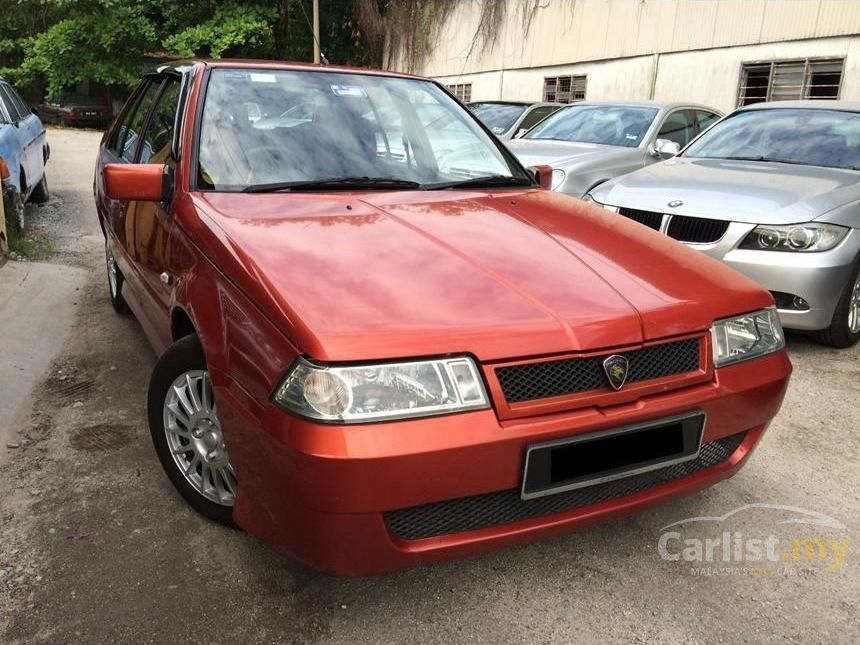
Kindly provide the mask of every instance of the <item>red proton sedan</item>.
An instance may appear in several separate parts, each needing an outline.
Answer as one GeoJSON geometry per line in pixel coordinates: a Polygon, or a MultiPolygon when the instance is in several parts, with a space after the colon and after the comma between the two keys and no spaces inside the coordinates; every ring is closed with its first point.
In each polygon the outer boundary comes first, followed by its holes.
{"type": "Polygon", "coordinates": [[[781,406],[791,369],[771,295],[740,274],[639,224],[545,189],[552,169],[525,170],[481,124],[439,84],[423,78],[343,68],[225,61],[175,64],[145,78],[103,140],[96,170],[96,202],[105,237],[110,296],[117,310],[132,309],[159,356],[148,391],[148,416],[154,447],[171,482],[193,507],[211,520],[237,525],[314,567],[341,574],[373,574],[522,543],[585,526],[702,489],[736,472],[781,406]]]}

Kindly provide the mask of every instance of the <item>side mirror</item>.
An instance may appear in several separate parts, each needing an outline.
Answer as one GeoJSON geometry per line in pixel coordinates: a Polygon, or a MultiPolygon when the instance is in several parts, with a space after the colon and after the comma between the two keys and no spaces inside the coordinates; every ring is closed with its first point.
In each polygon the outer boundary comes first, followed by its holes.
{"type": "Polygon", "coordinates": [[[677,142],[666,139],[657,138],[654,143],[649,145],[648,151],[651,156],[667,159],[677,155],[680,151],[681,147],[677,142]]]}
{"type": "Polygon", "coordinates": [[[549,165],[543,164],[530,167],[528,169],[541,188],[547,190],[551,190],[552,188],[553,168],[549,165]]]}
{"type": "Polygon", "coordinates": [[[169,201],[172,185],[171,176],[166,166],[162,164],[106,164],[103,172],[105,191],[109,198],[121,201],[141,201],[164,202],[169,201]]]}

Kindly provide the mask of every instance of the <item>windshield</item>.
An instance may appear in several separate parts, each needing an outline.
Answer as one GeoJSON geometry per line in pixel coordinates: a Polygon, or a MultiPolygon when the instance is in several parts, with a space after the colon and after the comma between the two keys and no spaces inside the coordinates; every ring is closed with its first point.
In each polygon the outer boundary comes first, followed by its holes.
{"type": "Polygon", "coordinates": [[[450,184],[480,177],[492,177],[496,184],[508,177],[521,182],[529,177],[515,165],[510,165],[491,137],[486,134],[468,113],[432,82],[383,76],[314,71],[227,69],[222,67],[211,72],[203,110],[199,147],[198,185],[202,188],[232,191],[275,184],[299,184],[347,179],[356,187],[358,179],[371,179],[373,187],[386,187],[382,179],[425,187],[450,184]]]}
{"type": "Polygon", "coordinates": [[[826,109],[805,109],[773,108],[738,112],[714,126],[688,148],[683,156],[710,158],[735,158],[840,168],[860,169],[860,114],[826,109]]]}
{"type": "Polygon", "coordinates": [[[525,105],[490,103],[479,103],[468,106],[472,111],[494,134],[503,134],[509,130],[526,109],[525,105]]]}
{"type": "Polygon", "coordinates": [[[582,142],[627,147],[638,147],[659,110],[654,108],[606,105],[575,105],[559,110],[541,122],[523,136],[524,139],[545,139],[574,142],[582,142]]]}

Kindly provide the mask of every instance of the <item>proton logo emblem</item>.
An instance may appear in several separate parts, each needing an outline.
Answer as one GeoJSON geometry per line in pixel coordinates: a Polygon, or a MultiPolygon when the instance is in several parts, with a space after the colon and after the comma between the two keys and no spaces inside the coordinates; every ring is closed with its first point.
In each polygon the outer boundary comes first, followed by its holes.
{"type": "Polygon", "coordinates": [[[681,206],[685,203],[681,200],[673,200],[667,203],[668,207],[672,208],[676,208],[681,206]]]}
{"type": "Polygon", "coordinates": [[[626,357],[619,355],[612,355],[603,360],[603,367],[609,383],[612,388],[617,391],[621,389],[626,381],[628,374],[629,363],[626,357]]]}

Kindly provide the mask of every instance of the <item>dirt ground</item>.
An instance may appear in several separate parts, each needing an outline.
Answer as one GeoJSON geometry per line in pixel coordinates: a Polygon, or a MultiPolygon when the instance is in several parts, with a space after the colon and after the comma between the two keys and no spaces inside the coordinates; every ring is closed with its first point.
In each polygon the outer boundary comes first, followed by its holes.
{"type": "MultiPolygon", "coordinates": [[[[408,570],[380,579],[339,579],[302,569],[243,533],[213,525],[192,512],[171,488],[154,455],[144,417],[145,391],[154,357],[134,318],[116,315],[108,303],[100,234],[92,201],[92,169],[99,136],[89,131],[50,130],[53,155],[48,168],[53,202],[30,212],[33,228],[53,240],[52,264],[85,269],[89,275],[72,305],[72,329],[55,359],[17,415],[0,456],[0,643],[208,642],[276,643],[313,641],[354,643],[415,642],[557,643],[578,641],[797,642],[860,642],[858,562],[854,540],[860,510],[860,347],[841,352],[817,346],[799,336],[790,338],[790,351],[796,369],[784,407],[746,467],[736,477],[696,496],[576,534],[470,560],[408,570]],[[658,542],[665,526],[694,516],[721,516],[749,504],[773,504],[825,515],[847,548],[841,566],[815,560],[735,572],[731,569],[696,570],[700,563],[661,559],[658,542]]],[[[802,525],[785,522],[785,510],[750,507],[724,522],[733,533],[792,536],[802,525]]],[[[0,362],[4,344],[40,343],[25,335],[0,341],[0,362]]]]}

